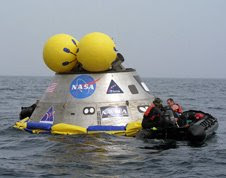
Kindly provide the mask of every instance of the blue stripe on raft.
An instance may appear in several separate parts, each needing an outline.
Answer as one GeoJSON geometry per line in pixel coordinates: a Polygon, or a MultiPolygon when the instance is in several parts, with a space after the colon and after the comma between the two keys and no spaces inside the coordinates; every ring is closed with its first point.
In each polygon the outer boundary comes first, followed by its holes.
{"type": "Polygon", "coordinates": [[[25,128],[24,130],[30,133],[32,133],[32,130],[30,129],[25,128]]]}
{"type": "Polygon", "coordinates": [[[48,131],[51,130],[52,124],[47,123],[35,122],[27,122],[27,129],[35,129],[48,130],[48,131]]]}
{"type": "Polygon", "coordinates": [[[124,126],[102,126],[96,125],[98,126],[89,126],[87,129],[87,131],[117,131],[126,130],[126,127],[124,126]]]}

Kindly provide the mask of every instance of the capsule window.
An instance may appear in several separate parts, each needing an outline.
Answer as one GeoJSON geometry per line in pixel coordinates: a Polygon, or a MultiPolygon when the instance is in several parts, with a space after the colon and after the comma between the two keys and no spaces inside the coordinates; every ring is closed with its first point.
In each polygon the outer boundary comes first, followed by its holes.
{"type": "Polygon", "coordinates": [[[147,93],[150,93],[150,91],[146,84],[143,82],[142,81],[140,77],[136,75],[137,76],[134,76],[135,79],[140,85],[147,93]]]}
{"type": "Polygon", "coordinates": [[[128,87],[131,93],[134,94],[138,94],[139,93],[135,85],[128,85],[128,87]]]}

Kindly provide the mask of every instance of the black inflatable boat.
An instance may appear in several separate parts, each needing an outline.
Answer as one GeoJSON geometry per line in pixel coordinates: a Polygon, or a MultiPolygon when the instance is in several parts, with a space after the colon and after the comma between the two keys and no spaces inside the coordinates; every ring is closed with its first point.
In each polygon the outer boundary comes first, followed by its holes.
{"type": "Polygon", "coordinates": [[[180,122],[181,122],[179,127],[174,126],[174,127],[171,126],[154,128],[148,129],[142,129],[137,135],[138,138],[157,139],[172,139],[180,141],[183,140],[187,140],[191,142],[193,144],[201,144],[203,143],[210,137],[214,134],[218,127],[218,122],[216,118],[209,114],[201,111],[194,110],[184,111],[183,113],[180,117],[180,122]]]}

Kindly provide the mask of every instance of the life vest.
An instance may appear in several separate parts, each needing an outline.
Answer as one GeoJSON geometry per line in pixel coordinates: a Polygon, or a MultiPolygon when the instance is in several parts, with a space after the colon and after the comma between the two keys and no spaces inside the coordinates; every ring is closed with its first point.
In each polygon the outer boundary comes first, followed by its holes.
{"type": "MultiPolygon", "coordinates": [[[[156,107],[155,104],[152,103],[149,107],[144,114],[144,116],[148,117],[148,116],[150,113],[152,109],[156,107]]],[[[157,114],[153,115],[150,117],[148,118],[152,121],[155,121],[153,120],[157,117],[160,117],[160,114],[157,114]]]]}
{"type": "Polygon", "coordinates": [[[182,107],[178,104],[173,104],[176,105],[178,108],[175,110],[173,111],[176,112],[180,114],[184,111],[183,110],[182,107]]]}
{"type": "Polygon", "coordinates": [[[152,103],[148,108],[144,114],[146,116],[148,116],[149,112],[150,114],[151,109],[152,109],[156,106],[152,103]]]}
{"type": "Polygon", "coordinates": [[[197,120],[204,118],[205,115],[202,113],[197,113],[196,112],[195,117],[197,120]]]}

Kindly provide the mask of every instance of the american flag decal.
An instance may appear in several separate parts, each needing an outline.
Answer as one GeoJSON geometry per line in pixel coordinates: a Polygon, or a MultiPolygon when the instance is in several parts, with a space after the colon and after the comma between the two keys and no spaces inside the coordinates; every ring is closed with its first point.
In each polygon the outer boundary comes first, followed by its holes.
{"type": "Polygon", "coordinates": [[[53,124],[54,118],[54,112],[55,112],[53,108],[53,106],[51,106],[48,110],[42,117],[40,121],[40,122],[45,123],[53,124]]]}
{"type": "Polygon", "coordinates": [[[46,90],[46,92],[51,93],[55,91],[57,84],[58,83],[51,83],[46,90]]]}

